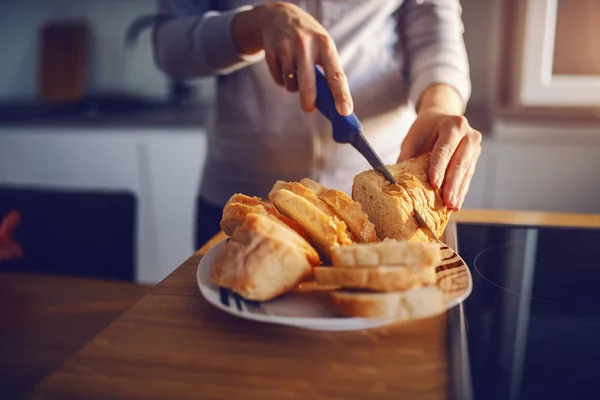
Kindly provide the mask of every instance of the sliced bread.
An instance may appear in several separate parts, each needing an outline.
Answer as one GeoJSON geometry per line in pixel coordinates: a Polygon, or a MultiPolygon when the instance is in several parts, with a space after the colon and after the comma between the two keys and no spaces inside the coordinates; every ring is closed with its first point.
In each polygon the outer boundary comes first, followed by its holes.
{"type": "Polygon", "coordinates": [[[329,206],[338,217],[345,222],[354,240],[361,243],[378,242],[379,240],[376,234],[374,225],[370,221],[360,205],[344,192],[334,189],[329,189],[319,183],[305,177],[299,182],[304,186],[308,188],[315,193],[320,200],[329,206]]]}
{"type": "Polygon", "coordinates": [[[417,287],[430,285],[436,283],[436,277],[435,266],[427,267],[389,267],[381,266],[383,267],[363,268],[329,267],[315,267],[314,272],[315,282],[320,285],[328,285],[353,289],[361,289],[375,291],[391,291],[412,289],[417,287]]]}
{"type": "Polygon", "coordinates": [[[235,229],[230,239],[217,254],[211,266],[210,276],[212,281],[217,285],[228,288],[247,299],[261,301],[270,300],[286,292],[308,277],[312,276],[312,266],[319,263],[319,258],[315,250],[300,236],[286,225],[274,217],[258,213],[249,213],[245,218],[241,226],[235,229]]]}
{"type": "Polygon", "coordinates": [[[345,223],[334,217],[324,212],[303,196],[298,195],[286,189],[280,189],[271,193],[270,198],[273,203],[282,214],[294,220],[301,226],[311,239],[316,246],[327,254],[330,254],[332,249],[340,245],[351,244],[352,242],[348,236],[345,223]]]}
{"type": "Polygon", "coordinates": [[[397,320],[403,320],[428,317],[441,313],[445,310],[443,295],[441,291],[437,286],[432,285],[405,291],[381,292],[374,292],[343,290],[333,291],[330,296],[336,311],[341,315],[347,317],[374,318],[393,318],[397,320]]]}
{"type": "Polygon", "coordinates": [[[267,215],[271,215],[283,222],[302,236],[306,237],[305,233],[298,223],[284,216],[272,205],[263,201],[258,197],[252,197],[242,194],[234,194],[228,201],[224,207],[220,226],[226,235],[231,236],[234,230],[242,224],[248,214],[253,213],[257,213],[267,215]]]}
{"type": "Polygon", "coordinates": [[[367,268],[372,267],[391,266],[426,267],[437,266],[441,261],[441,250],[439,244],[435,243],[412,243],[407,241],[391,239],[386,239],[378,243],[352,244],[354,245],[343,246],[333,249],[331,257],[333,265],[337,267],[346,267],[350,268],[357,267],[367,268]]]}
{"type": "Polygon", "coordinates": [[[317,196],[319,196],[328,189],[327,187],[311,179],[307,178],[304,178],[300,180],[300,184],[301,184],[306,187],[313,191],[317,196]]]}

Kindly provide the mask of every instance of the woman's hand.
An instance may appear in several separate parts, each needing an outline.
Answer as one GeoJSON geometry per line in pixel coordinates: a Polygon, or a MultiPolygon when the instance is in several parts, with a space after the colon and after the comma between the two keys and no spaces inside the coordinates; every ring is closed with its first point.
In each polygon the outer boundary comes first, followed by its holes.
{"type": "Polygon", "coordinates": [[[316,98],[316,81],[314,68],[317,64],[322,66],[335,100],[337,111],[344,116],[352,113],[353,104],[345,74],[341,66],[335,44],[325,29],[310,15],[297,6],[286,2],[275,2],[257,6],[251,10],[238,14],[234,20],[232,28],[233,36],[241,52],[249,55],[264,50],[267,63],[272,76],[276,83],[287,88],[291,92],[299,92],[303,111],[309,112],[314,110],[316,98]]]}
{"type": "Polygon", "coordinates": [[[423,96],[417,117],[402,144],[399,162],[432,151],[428,176],[430,183],[434,189],[442,189],[442,193],[445,204],[456,212],[461,208],[470,185],[481,150],[481,133],[471,127],[465,117],[460,115],[462,108],[462,101],[456,92],[447,85],[436,85],[428,89],[423,96]]]}

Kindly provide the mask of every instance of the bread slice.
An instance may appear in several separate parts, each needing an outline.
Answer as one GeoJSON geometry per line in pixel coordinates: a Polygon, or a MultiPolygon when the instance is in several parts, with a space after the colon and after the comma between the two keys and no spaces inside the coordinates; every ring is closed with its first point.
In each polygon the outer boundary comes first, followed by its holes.
{"type": "Polygon", "coordinates": [[[304,197],[293,193],[286,189],[280,189],[271,193],[270,197],[273,203],[281,213],[297,222],[301,226],[316,245],[327,254],[330,254],[331,250],[338,246],[352,243],[346,232],[346,227],[345,223],[334,217],[325,213],[304,197]]]}
{"type": "Polygon", "coordinates": [[[324,202],[318,198],[314,191],[305,186],[300,183],[296,182],[291,182],[277,181],[274,185],[269,195],[269,199],[273,202],[273,195],[279,191],[283,189],[287,190],[292,193],[301,197],[302,197],[317,208],[326,215],[333,216],[335,215],[334,210],[328,205],[324,202]]]}
{"type": "Polygon", "coordinates": [[[282,215],[274,206],[263,201],[258,197],[252,197],[242,194],[234,194],[228,201],[223,209],[222,218],[220,222],[220,226],[224,233],[231,237],[234,230],[242,224],[247,214],[256,213],[267,215],[271,215],[283,222],[302,236],[306,237],[305,233],[298,223],[282,215]]]}
{"type": "Polygon", "coordinates": [[[392,239],[386,239],[378,243],[356,244],[338,247],[332,250],[331,258],[334,266],[351,268],[355,267],[366,268],[373,268],[383,266],[395,266],[418,267],[425,268],[434,267],[440,264],[442,256],[440,247],[438,243],[414,243],[392,239]]]}
{"type": "Polygon", "coordinates": [[[323,267],[315,267],[314,272],[315,282],[320,285],[328,285],[354,289],[362,289],[374,291],[392,291],[413,289],[413,288],[435,284],[436,280],[436,266],[424,267],[419,266],[405,267],[383,267],[365,268],[323,267]]]}
{"type": "Polygon", "coordinates": [[[307,178],[304,178],[300,180],[300,184],[301,184],[306,187],[313,191],[317,196],[319,196],[328,189],[327,187],[311,179],[307,178]]]}
{"type": "Polygon", "coordinates": [[[341,315],[347,317],[374,318],[393,318],[400,320],[429,317],[443,312],[445,308],[443,294],[437,286],[431,285],[405,291],[381,292],[372,292],[341,290],[334,291],[330,293],[334,309],[341,315]]]}
{"type": "Polygon", "coordinates": [[[274,217],[257,213],[249,213],[245,218],[241,226],[235,229],[230,239],[217,254],[211,266],[210,276],[212,281],[217,285],[228,288],[247,299],[261,301],[270,300],[286,292],[308,277],[312,276],[312,266],[318,263],[319,258],[316,252],[305,240],[283,223],[274,217]]]}
{"type": "Polygon", "coordinates": [[[429,153],[388,167],[398,183],[394,185],[388,181],[379,173],[373,170],[366,171],[355,176],[353,183],[352,196],[355,201],[359,202],[371,221],[375,226],[377,234],[381,239],[388,238],[402,239],[414,242],[426,242],[432,240],[420,228],[414,214],[414,208],[418,209],[437,237],[442,235],[450,217],[451,211],[445,204],[438,191],[434,190],[428,182],[428,172],[430,157],[429,153]]]}
{"type": "Polygon", "coordinates": [[[376,234],[374,225],[371,223],[359,204],[344,192],[334,189],[330,189],[308,178],[304,178],[299,182],[304,186],[308,188],[316,194],[321,201],[328,205],[339,218],[345,222],[349,230],[354,241],[362,243],[374,242],[378,242],[379,240],[376,234]]]}

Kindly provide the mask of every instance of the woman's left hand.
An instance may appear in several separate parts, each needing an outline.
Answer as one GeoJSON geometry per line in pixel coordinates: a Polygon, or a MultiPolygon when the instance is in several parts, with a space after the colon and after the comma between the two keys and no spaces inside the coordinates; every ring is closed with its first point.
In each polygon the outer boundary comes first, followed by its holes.
{"type": "Polygon", "coordinates": [[[430,183],[435,190],[442,188],[442,194],[445,204],[456,212],[461,208],[468,191],[481,151],[481,133],[471,127],[464,116],[448,112],[446,108],[433,106],[424,108],[421,106],[418,115],[402,144],[400,156],[398,162],[432,151],[428,176],[430,183]]]}

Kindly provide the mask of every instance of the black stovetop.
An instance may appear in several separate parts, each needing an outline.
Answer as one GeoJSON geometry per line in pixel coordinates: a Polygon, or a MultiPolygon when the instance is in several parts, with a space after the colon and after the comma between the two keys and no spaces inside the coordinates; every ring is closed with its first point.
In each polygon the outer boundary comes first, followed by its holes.
{"type": "Polygon", "coordinates": [[[473,279],[473,292],[464,304],[473,396],[477,400],[574,399],[600,398],[600,230],[540,227],[460,224],[458,228],[458,251],[470,268],[473,279]]]}

